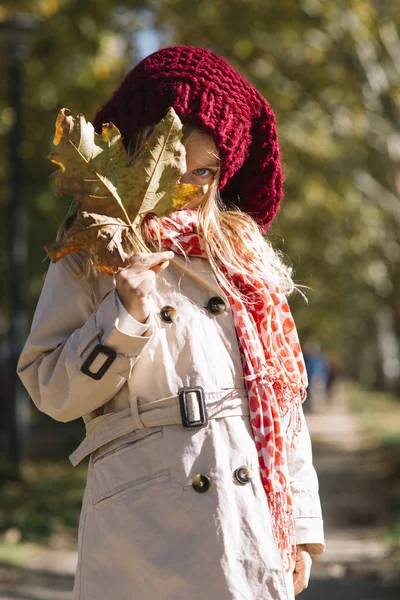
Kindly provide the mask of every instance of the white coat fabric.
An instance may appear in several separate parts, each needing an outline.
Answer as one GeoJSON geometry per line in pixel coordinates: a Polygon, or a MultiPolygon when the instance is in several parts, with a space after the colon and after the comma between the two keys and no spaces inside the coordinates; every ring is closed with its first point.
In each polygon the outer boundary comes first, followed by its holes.
{"type": "MultiPolygon", "coordinates": [[[[152,297],[151,325],[143,335],[129,335],[121,325],[118,298],[112,278],[104,275],[86,279],[74,255],[50,265],[28,339],[19,361],[18,373],[37,407],[55,419],[66,422],[83,416],[87,430],[86,438],[70,458],[74,465],[90,454],[88,474],[79,527],[78,567],[74,589],[74,600],[199,600],[207,597],[222,600],[294,600],[292,574],[284,572],[272,528],[266,496],[259,477],[257,454],[249,421],[247,400],[238,344],[229,308],[215,316],[206,307],[211,296],[227,300],[216,282],[208,261],[201,258],[186,259],[176,255],[168,268],[157,276],[157,288],[152,297]],[[182,387],[203,387],[210,419],[207,426],[189,431],[182,426],[177,396],[182,387]],[[95,346],[100,343],[116,351],[117,357],[99,381],[80,371],[95,346]],[[172,323],[161,320],[160,311],[164,306],[175,307],[177,318],[172,323]],[[199,474],[208,478],[207,492],[199,493],[192,484],[199,474]],[[240,466],[246,466],[251,475],[249,483],[241,483],[235,474],[240,466]]],[[[310,438],[302,412],[303,426],[296,449],[287,448],[291,490],[293,495],[297,544],[306,544],[311,554],[324,552],[324,540],[317,477],[313,467],[310,438]]],[[[106,357],[100,354],[90,368],[96,372],[106,357]]]]}

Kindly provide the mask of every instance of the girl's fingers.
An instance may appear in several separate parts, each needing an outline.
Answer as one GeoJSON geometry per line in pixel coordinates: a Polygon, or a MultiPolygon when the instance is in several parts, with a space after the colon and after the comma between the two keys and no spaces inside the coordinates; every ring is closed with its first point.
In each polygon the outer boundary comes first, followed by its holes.
{"type": "Polygon", "coordinates": [[[309,586],[308,585],[311,571],[312,560],[308,552],[299,552],[296,562],[295,570],[293,574],[294,592],[296,596],[309,586]]]}
{"type": "Polygon", "coordinates": [[[137,276],[142,279],[137,288],[137,293],[141,296],[146,296],[150,295],[153,290],[155,286],[155,273],[151,270],[142,272],[137,276]]]}
{"type": "Polygon", "coordinates": [[[117,291],[121,298],[128,300],[134,296],[145,296],[151,293],[155,286],[155,279],[156,275],[153,270],[148,270],[138,273],[127,273],[118,279],[116,283],[117,291]]]}
{"type": "Polygon", "coordinates": [[[134,256],[130,265],[127,269],[136,272],[140,272],[146,270],[152,269],[159,264],[170,260],[174,257],[174,253],[171,251],[163,251],[165,252],[160,252],[145,254],[139,254],[134,256]]]}
{"type": "Polygon", "coordinates": [[[295,596],[302,592],[303,591],[307,588],[307,583],[305,580],[304,575],[300,575],[295,573],[294,576],[294,592],[295,596]]]}
{"type": "Polygon", "coordinates": [[[124,292],[130,295],[140,296],[146,296],[150,294],[153,290],[155,286],[155,278],[156,276],[153,270],[148,270],[138,273],[129,280],[134,281],[134,285],[129,285],[128,289],[124,292]]]}
{"type": "Polygon", "coordinates": [[[174,257],[174,252],[160,252],[152,254],[143,254],[134,256],[130,266],[120,271],[116,277],[116,283],[117,291],[120,297],[130,303],[132,296],[144,297],[150,295],[155,287],[155,277],[169,265],[169,260],[174,257]]]}
{"type": "Polygon", "coordinates": [[[169,261],[165,261],[165,262],[159,264],[152,268],[151,270],[157,274],[164,270],[169,265],[169,261]]]}

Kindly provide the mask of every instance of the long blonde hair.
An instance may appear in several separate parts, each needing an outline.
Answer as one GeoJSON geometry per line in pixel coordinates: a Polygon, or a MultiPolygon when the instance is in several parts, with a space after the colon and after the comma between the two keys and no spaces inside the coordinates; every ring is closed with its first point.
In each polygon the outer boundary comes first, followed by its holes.
{"type": "MultiPolygon", "coordinates": [[[[219,283],[234,296],[239,296],[238,290],[231,285],[224,274],[221,265],[234,272],[243,275],[246,281],[250,265],[253,276],[274,284],[287,296],[297,290],[305,297],[301,289],[306,286],[296,285],[292,278],[292,268],[284,262],[282,252],[274,248],[269,240],[261,235],[258,225],[251,217],[235,206],[225,207],[218,190],[218,171],[206,194],[198,208],[198,232],[202,239],[205,254],[219,283]]],[[[152,126],[148,126],[132,137],[126,148],[132,163],[137,152],[152,130],[152,126]]],[[[74,201],[69,211],[57,232],[57,241],[61,241],[76,218],[79,208],[78,203],[74,201]]],[[[77,258],[86,277],[97,276],[98,273],[94,267],[90,255],[84,251],[80,251],[77,258]]],[[[156,241],[149,235],[148,224],[145,219],[142,225],[142,236],[149,249],[158,251],[162,248],[161,240],[156,241]]],[[[184,124],[182,142],[185,146],[195,133],[205,133],[189,124],[184,124]]],[[[152,228],[157,231],[157,217],[152,220],[152,228]]],[[[219,161],[217,149],[211,155],[219,161]]]]}

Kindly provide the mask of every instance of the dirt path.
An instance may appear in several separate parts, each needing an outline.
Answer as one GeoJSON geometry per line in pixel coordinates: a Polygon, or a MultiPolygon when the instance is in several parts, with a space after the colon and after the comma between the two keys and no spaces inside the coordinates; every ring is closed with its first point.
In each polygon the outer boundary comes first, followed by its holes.
{"type": "Polygon", "coordinates": [[[379,449],[363,428],[357,415],[350,413],[343,397],[338,394],[332,404],[320,404],[315,412],[306,416],[313,443],[314,464],[319,476],[321,501],[323,510],[327,550],[322,556],[314,557],[312,582],[303,596],[305,600],[349,600],[392,600],[400,598],[400,557],[393,554],[385,540],[385,524],[393,508],[390,490],[393,467],[386,454],[379,449]]]}
{"type": "MultiPolygon", "coordinates": [[[[383,540],[383,529],[386,517],[392,508],[390,504],[389,481],[391,466],[362,429],[357,417],[349,412],[343,399],[338,396],[332,406],[319,406],[317,412],[306,416],[313,441],[314,461],[319,477],[321,498],[324,515],[327,549],[323,555],[314,558],[312,578],[309,588],[300,595],[303,600],[398,600],[400,596],[400,556],[391,556],[389,547],[383,540]]],[[[70,600],[77,552],[34,550],[30,551],[26,562],[31,568],[11,567],[0,564],[0,600],[70,600]]]]}

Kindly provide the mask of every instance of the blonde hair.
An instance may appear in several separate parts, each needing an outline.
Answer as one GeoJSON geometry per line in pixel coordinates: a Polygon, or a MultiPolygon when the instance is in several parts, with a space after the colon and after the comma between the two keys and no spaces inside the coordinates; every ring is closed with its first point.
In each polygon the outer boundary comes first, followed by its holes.
{"type": "MultiPolygon", "coordinates": [[[[292,267],[285,264],[282,252],[273,248],[271,242],[261,234],[258,226],[252,218],[235,206],[227,208],[223,203],[218,190],[218,171],[206,194],[198,208],[198,232],[201,237],[204,252],[220,285],[236,297],[241,295],[237,288],[233,286],[225,276],[224,271],[233,272],[243,277],[245,282],[248,278],[249,272],[258,279],[277,286],[286,297],[297,290],[306,298],[300,288],[307,287],[294,284],[292,277],[292,267]]],[[[149,221],[145,219],[142,224],[142,237],[149,249],[159,251],[162,247],[161,237],[156,233],[159,228],[160,220],[155,215],[151,220],[151,226],[156,235],[151,237],[149,231],[149,221]]],[[[134,135],[128,143],[127,152],[132,163],[137,152],[153,129],[149,125],[134,135]]],[[[66,217],[58,230],[56,240],[61,241],[76,218],[79,206],[74,200],[66,217]]],[[[78,254],[81,267],[86,277],[97,276],[99,272],[94,268],[90,255],[81,250],[78,254]]],[[[182,142],[185,146],[194,134],[207,134],[189,124],[184,124],[182,142]]],[[[210,154],[219,161],[217,148],[210,154]]]]}
{"type": "MultiPolygon", "coordinates": [[[[202,246],[206,256],[221,287],[225,288],[235,297],[240,296],[238,289],[232,285],[224,274],[224,270],[243,276],[244,281],[248,280],[250,264],[252,277],[274,284],[287,296],[297,290],[305,297],[300,288],[305,286],[296,285],[292,278],[292,267],[285,264],[282,253],[274,248],[269,240],[261,234],[258,225],[250,216],[233,206],[228,209],[224,204],[218,190],[218,172],[207,193],[198,208],[198,232],[202,239],[202,246]]],[[[151,126],[138,133],[131,141],[129,152],[133,157],[151,131],[151,126]]],[[[203,131],[189,124],[184,124],[182,142],[185,146],[195,134],[205,135],[203,131]]],[[[160,236],[156,236],[159,243],[154,243],[150,236],[145,222],[142,228],[143,236],[147,244],[159,251],[162,247],[160,236]]],[[[157,232],[158,219],[154,217],[151,221],[151,228],[157,232]]],[[[217,148],[210,155],[219,160],[217,148]]]]}

